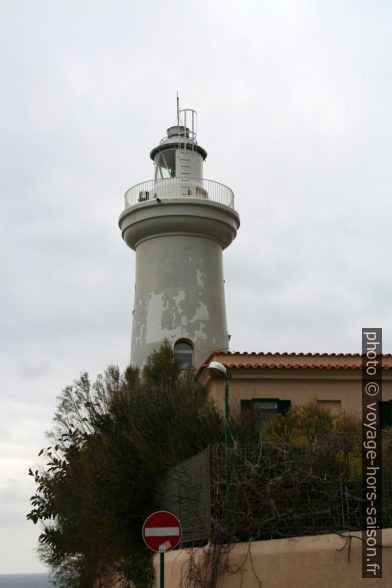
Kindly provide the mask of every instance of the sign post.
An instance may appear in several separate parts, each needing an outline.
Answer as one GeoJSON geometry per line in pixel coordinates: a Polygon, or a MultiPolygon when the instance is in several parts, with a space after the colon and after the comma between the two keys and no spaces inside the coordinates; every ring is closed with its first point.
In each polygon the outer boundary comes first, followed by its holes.
{"type": "Polygon", "coordinates": [[[173,514],[166,511],[158,511],[148,516],[143,525],[142,532],[143,539],[147,547],[151,550],[160,554],[160,588],[164,588],[164,560],[165,552],[176,547],[181,540],[182,530],[180,520],[173,514]]]}
{"type": "Polygon", "coordinates": [[[160,552],[160,588],[164,588],[164,560],[165,550],[163,547],[162,550],[160,552]]]}

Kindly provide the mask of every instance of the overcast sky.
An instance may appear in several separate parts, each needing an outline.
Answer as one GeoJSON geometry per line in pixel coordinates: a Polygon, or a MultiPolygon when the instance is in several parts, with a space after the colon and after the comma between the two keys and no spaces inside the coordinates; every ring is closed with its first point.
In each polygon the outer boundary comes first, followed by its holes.
{"type": "Polygon", "coordinates": [[[37,462],[60,390],[87,369],[93,376],[111,362],[126,367],[129,355],[135,255],[123,244],[117,224],[126,188],[153,177],[149,153],[175,119],[176,89],[180,91],[181,107],[193,107],[198,111],[199,143],[209,152],[203,175],[232,187],[242,224],[236,240],[224,254],[227,312],[232,349],[253,351],[360,352],[362,327],[383,327],[384,352],[392,352],[391,280],[391,203],[392,7],[389,1],[335,0],[150,1],[46,0],[0,0],[0,48],[1,89],[0,126],[1,243],[0,472],[0,573],[41,571],[34,549],[39,530],[25,520],[33,487],[26,471],[37,462]]]}

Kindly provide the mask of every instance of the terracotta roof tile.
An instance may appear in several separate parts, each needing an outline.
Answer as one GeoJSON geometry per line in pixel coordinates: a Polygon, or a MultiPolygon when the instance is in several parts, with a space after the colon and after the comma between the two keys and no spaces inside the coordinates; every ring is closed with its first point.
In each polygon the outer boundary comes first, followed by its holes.
{"type": "MultiPolygon", "coordinates": [[[[210,354],[200,369],[205,368],[212,359],[220,361],[229,369],[302,369],[347,370],[356,370],[361,369],[362,365],[361,354],[357,353],[298,353],[292,352],[288,353],[270,352],[246,352],[218,351],[210,354]]],[[[392,370],[392,354],[383,354],[383,370],[392,370]]]]}
{"type": "MultiPolygon", "coordinates": [[[[225,367],[228,369],[294,369],[324,369],[328,370],[335,369],[361,369],[361,365],[355,364],[343,364],[345,365],[337,364],[316,364],[318,363],[310,364],[294,364],[290,363],[286,364],[278,364],[270,363],[272,364],[262,363],[257,364],[241,363],[232,363],[224,362],[225,367]]],[[[392,369],[392,365],[384,365],[382,369],[388,370],[392,369]]],[[[207,363],[205,365],[201,367],[206,367],[207,363]]]]}
{"type": "MultiPolygon", "coordinates": [[[[361,353],[335,353],[337,352],[329,353],[321,353],[317,352],[313,353],[309,352],[306,353],[302,352],[253,352],[242,351],[238,352],[234,351],[219,351],[215,352],[211,352],[210,356],[218,355],[235,356],[241,355],[242,356],[248,356],[269,357],[273,356],[284,357],[290,356],[301,357],[361,357],[361,353]]],[[[388,358],[392,358],[392,354],[383,354],[383,357],[388,358]]]]}

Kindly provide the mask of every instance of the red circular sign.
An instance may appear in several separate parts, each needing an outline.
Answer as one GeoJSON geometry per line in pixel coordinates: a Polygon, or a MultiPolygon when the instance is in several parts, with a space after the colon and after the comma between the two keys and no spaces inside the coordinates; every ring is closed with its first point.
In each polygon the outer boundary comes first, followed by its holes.
{"type": "Polygon", "coordinates": [[[167,551],[176,547],[181,539],[182,531],[181,524],[178,518],[172,513],[165,511],[157,511],[149,516],[145,521],[143,525],[142,532],[143,539],[148,548],[156,552],[163,551],[167,551]]]}

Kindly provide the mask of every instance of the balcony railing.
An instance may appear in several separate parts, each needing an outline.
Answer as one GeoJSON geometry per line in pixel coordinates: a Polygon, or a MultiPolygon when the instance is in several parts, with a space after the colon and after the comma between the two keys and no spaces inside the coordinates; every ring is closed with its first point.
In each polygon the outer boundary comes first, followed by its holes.
{"type": "Polygon", "coordinates": [[[125,194],[125,208],[156,199],[194,198],[204,200],[210,200],[234,208],[234,195],[231,189],[221,183],[202,178],[169,178],[165,179],[150,180],[140,183],[130,188],[125,194]]]}

